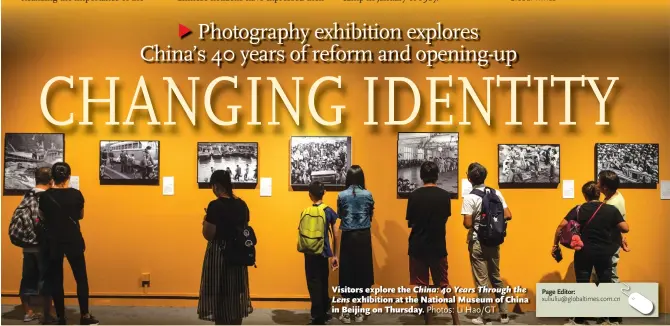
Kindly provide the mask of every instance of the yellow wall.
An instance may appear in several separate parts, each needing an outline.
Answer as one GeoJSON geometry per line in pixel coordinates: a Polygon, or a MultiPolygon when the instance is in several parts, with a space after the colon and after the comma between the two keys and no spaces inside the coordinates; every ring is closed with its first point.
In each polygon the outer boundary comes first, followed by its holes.
{"type": "MultiPolygon", "coordinates": [[[[460,131],[460,174],[474,160],[490,167],[490,185],[496,186],[497,143],[561,143],[561,179],[575,179],[577,186],[593,178],[594,142],[660,142],[661,179],[669,179],[670,146],[668,85],[668,4],[653,0],[643,6],[617,1],[512,2],[502,0],[456,4],[380,3],[369,4],[325,3],[276,4],[152,4],[148,3],[88,4],[4,2],[2,17],[2,133],[9,132],[66,132],[66,159],[80,178],[88,212],[81,226],[88,245],[87,260],[92,294],[140,294],[140,273],[152,273],[151,294],[197,295],[205,242],[200,233],[203,207],[212,199],[211,191],[196,188],[196,141],[257,141],[260,145],[260,177],[273,177],[273,197],[260,198],[258,189],[237,191],[249,204],[259,239],[258,269],[251,269],[251,293],[257,297],[307,297],[301,257],[295,250],[296,216],[308,202],[307,193],[290,191],[288,147],[290,135],[348,135],[353,137],[353,162],[364,167],[368,186],[378,203],[372,230],[376,283],[390,287],[407,283],[405,200],[396,199],[396,139],[398,131],[460,131]],[[470,47],[517,50],[522,58],[513,70],[497,66],[484,70],[471,65],[441,65],[431,70],[422,65],[252,65],[245,70],[233,65],[219,69],[210,64],[148,65],[139,60],[139,49],[148,43],[188,48],[197,43],[211,52],[227,43],[197,42],[195,34],[180,42],[176,35],[178,22],[193,27],[213,19],[221,25],[283,25],[291,21],[303,26],[328,25],[331,20],[372,22],[371,18],[387,27],[431,26],[440,19],[449,26],[480,27],[483,41],[468,43],[470,47]],[[103,108],[93,112],[94,127],[55,128],[46,122],[39,111],[40,88],[50,78],[57,75],[94,76],[95,97],[107,96],[105,76],[119,76],[122,81],[119,90],[119,120],[124,119],[140,74],[147,79],[159,119],[166,121],[167,94],[161,78],[169,75],[180,81],[183,92],[190,91],[187,76],[200,76],[204,82],[221,75],[277,76],[292,94],[291,76],[303,76],[310,82],[323,75],[341,75],[347,86],[345,95],[325,95],[321,106],[344,103],[348,106],[344,123],[338,128],[322,128],[306,117],[300,127],[294,127],[287,113],[281,112],[282,126],[217,128],[206,120],[201,97],[198,106],[199,126],[191,127],[183,113],[177,113],[178,126],[147,127],[147,116],[137,115],[135,127],[112,128],[104,125],[108,115],[103,108]],[[362,126],[367,116],[364,76],[405,76],[416,80],[425,96],[429,95],[426,77],[451,75],[473,78],[508,75],[621,77],[609,102],[609,127],[596,127],[597,103],[591,92],[574,91],[573,114],[578,124],[575,128],[557,125],[563,116],[563,88],[547,91],[547,128],[534,127],[536,96],[529,90],[520,97],[522,128],[504,126],[509,116],[509,92],[499,90],[493,98],[493,126],[487,127],[471,107],[472,127],[434,129],[422,124],[429,119],[425,111],[418,117],[422,122],[401,128],[362,126]],[[163,197],[159,186],[99,186],[97,174],[98,148],[100,139],[157,139],[161,141],[161,176],[175,176],[176,196],[163,197]]],[[[501,273],[507,283],[532,288],[537,281],[564,279],[571,259],[555,264],[549,253],[553,231],[565,212],[579,201],[561,199],[561,189],[504,191],[515,217],[502,250],[501,273]]],[[[632,233],[628,236],[633,252],[623,254],[619,266],[622,281],[660,282],[664,313],[670,310],[666,292],[670,285],[667,232],[670,226],[670,201],[660,202],[658,190],[624,190],[632,233]]],[[[465,237],[458,211],[460,199],[453,202],[455,216],[447,224],[450,275],[453,285],[472,286],[465,237]]],[[[21,252],[2,236],[2,293],[16,292],[19,287],[21,252]]],[[[81,89],[76,95],[64,92],[52,99],[53,115],[63,117],[72,110],[81,121],[81,89]]],[[[240,94],[228,92],[216,101],[216,106],[242,102],[241,123],[249,120],[248,84],[242,83],[240,94]]],[[[2,230],[6,230],[18,197],[2,197],[2,230]]],[[[270,121],[270,88],[263,87],[260,119],[270,121]]],[[[452,96],[456,122],[460,117],[460,89],[455,89],[452,96]]],[[[385,121],[386,93],[380,93],[378,120],[385,121]]],[[[406,115],[411,101],[405,93],[399,103],[406,115]]],[[[336,193],[328,193],[325,201],[334,204],[336,193]]],[[[74,282],[67,278],[67,292],[74,292],[74,282]]],[[[402,48],[402,44],[374,44],[391,48],[402,48]]],[[[483,95],[483,82],[473,83],[483,95]]],[[[323,109],[324,117],[331,118],[333,113],[323,109]]],[[[217,110],[224,118],[226,109],[217,110]]]]}

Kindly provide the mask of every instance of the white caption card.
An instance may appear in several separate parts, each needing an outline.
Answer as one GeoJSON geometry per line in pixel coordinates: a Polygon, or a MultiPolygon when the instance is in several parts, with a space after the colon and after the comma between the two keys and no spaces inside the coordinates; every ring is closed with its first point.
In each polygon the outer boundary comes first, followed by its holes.
{"type": "Polygon", "coordinates": [[[164,177],[163,178],[163,195],[166,196],[173,196],[175,192],[174,185],[174,177],[172,176],[166,176],[164,177]]]}
{"type": "Polygon", "coordinates": [[[260,181],[260,196],[263,197],[268,197],[272,196],[272,178],[261,178],[260,181]]]}
{"type": "Polygon", "coordinates": [[[562,181],[563,189],[563,198],[566,199],[574,199],[575,195],[574,191],[575,181],[573,180],[564,180],[562,181]]]}
{"type": "Polygon", "coordinates": [[[463,198],[472,191],[472,184],[467,180],[469,179],[462,179],[461,184],[462,193],[461,196],[463,198]]]}
{"type": "Polygon", "coordinates": [[[664,200],[670,200],[670,180],[662,180],[660,183],[661,195],[661,199],[664,200]]]}
{"type": "Polygon", "coordinates": [[[80,188],[80,181],[79,176],[71,176],[70,179],[70,187],[79,190],[80,188]]]}

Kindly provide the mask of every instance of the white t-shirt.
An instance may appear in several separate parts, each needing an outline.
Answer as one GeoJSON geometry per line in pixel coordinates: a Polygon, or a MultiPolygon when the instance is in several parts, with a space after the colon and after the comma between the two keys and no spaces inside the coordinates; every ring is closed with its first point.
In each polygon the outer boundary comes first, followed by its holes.
{"type": "Polygon", "coordinates": [[[618,209],[624,220],[626,219],[625,199],[624,199],[623,195],[619,192],[615,193],[610,199],[605,201],[605,203],[614,206],[618,209]]]}
{"type": "MultiPolygon", "coordinates": [[[[473,222],[473,228],[469,229],[468,236],[466,242],[468,243],[471,241],[477,240],[477,236],[475,230],[478,228],[481,217],[482,203],[482,198],[475,194],[469,193],[471,194],[466,194],[463,200],[461,212],[462,215],[471,215],[473,222]]],[[[504,209],[508,208],[505,200],[502,194],[499,190],[495,189],[496,194],[500,199],[502,203],[504,209]]],[[[473,186],[473,189],[484,190],[486,186],[484,185],[473,186]]]]}

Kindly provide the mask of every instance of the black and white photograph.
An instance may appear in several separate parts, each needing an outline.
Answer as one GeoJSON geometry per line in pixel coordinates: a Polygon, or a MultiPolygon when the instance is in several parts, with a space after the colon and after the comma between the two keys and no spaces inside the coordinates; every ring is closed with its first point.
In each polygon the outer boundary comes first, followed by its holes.
{"type": "Polygon", "coordinates": [[[499,154],[498,181],[500,187],[537,188],[555,188],[560,182],[560,145],[554,144],[500,144],[498,147],[499,154]]]}
{"type": "Polygon", "coordinates": [[[340,188],[345,186],[346,174],[351,164],[351,137],[329,136],[320,137],[312,136],[300,136],[296,137],[292,137],[290,143],[290,176],[291,186],[295,188],[307,187],[313,181],[319,181],[323,183],[328,187],[336,187],[340,188]]]}
{"type": "Polygon", "coordinates": [[[420,168],[424,161],[432,161],[437,164],[439,171],[437,186],[449,192],[453,198],[457,198],[458,194],[458,169],[459,147],[459,133],[398,133],[397,179],[397,192],[399,197],[404,198],[408,196],[411,192],[423,185],[420,175],[420,168]]]}
{"type": "Polygon", "coordinates": [[[200,142],[198,145],[198,165],[197,175],[198,183],[201,188],[210,188],[209,182],[212,173],[217,170],[225,170],[230,173],[234,187],[255,186],[258,181],[258,143],[246,142],[200,142]]]}
{"type": "Polygon", "coordinates": [[[648,188],[655,189],[659,181],[659,144],[627,143],[618,144],[610,143],[600,143],[595,145],[596,167],[596,177],[602,170],[612,170],[620,177],[620,188],[648,188]]]}
{"type": "Polygon", "coordinates": [[[159,157],[159,141],[144,141],[133,140],[129,141],[100,141],[100,164],[99,173],[101,185],[158,185],[160,172],[159,157]]]}
{"type": "Polygon", "coordinates": [[[4,163],[4,185],[3,193],[7,195],[20,195],[25,193],[35,186],[35,180],[34,176],[37,169],[44,167],[50,167],[55,163],[64,161],[64,134],[60,133],[6,133],[5,138],[4,163]]]}

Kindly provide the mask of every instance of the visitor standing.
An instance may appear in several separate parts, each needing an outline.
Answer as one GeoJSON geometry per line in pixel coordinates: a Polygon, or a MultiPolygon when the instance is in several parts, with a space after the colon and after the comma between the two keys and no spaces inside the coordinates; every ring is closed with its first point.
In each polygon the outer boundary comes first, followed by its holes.
{"type": "MultiPolygon", "coordinates": [[[[370,231],[374,208],[374,201],[371,193],[366,189],[364,172],[360,166],[354,165],[348,169],[345,183],[346,189],[339,193],[337,203],[338,208],[337,213],[341,220],[340,227],[341,236],[340,253],[340,268],[339,279],[340,287],[349,287],[359,293],[342,293],[343,297],[350,300],[367,296],[364,292],[374,284],[374,277],[371,236],[370,231]]],[[[349,313],[343,312],[340,318],[343,323],[348,324],[353,321],[349,313]]],[[[360,313],[355,313],[354,322],[363,322],[364,316],[360,313]]],[[[360,303],[352,306],[361,307],[360,303]]]]}
{"type": "MultiPolygon", "coordinates": [[[[497,222],[507,223],[513,217],[501,192],[486,186],[487,171],[485,167],[478,163],[473,163],[468,166],[467,177],[473,188],[472,192],[464,196],[461,212],[464,218],[464,227],[468,229],[468,243],[472,272],[476,287],[500,289],[506,288],[500,276],[500,241],[484,241],[483,236],[488,228],[481,227],[484,225],[490,225],[497,222]],[[500,205],[483,206],[485,200],[489,203],[495,202],[500,205]],[[505,218],[500,220],[498,214],[502,214],[505,218]],[[488,211],[492,209],[496,209],[496,212],[488,211]]],[[[507,305],[504,301],[504,293],[498,289],[494,294],[503,300],[498,304],[501,324],[509,324],[507,305]]],[[[481,325],[487,323],[486,309],[482,307],[480,315],[472,320],[473,324],[481,325]]],[[[489,294],[479,291],[480,298],[485,298],[489,294]]],[[[505,234],[497,234],[504,238],[505,234]]]]}
{"type": "Polygon", "coordinates": [[[312,205],[302,211],[299,224],[298,251],[304,254],[306,279],[311,303],[311,325],[323,325],[331,319],[330,311],[331,301],[329,294],[329,258],[334,271],[338,268],[337,249],[337,239],[334,235],[334,230],[338,215],[322,201],[326,191],[324,185],[318,181],[313,181],[309,187],[309,195],[312,205]]]}
{"type": "MultiPolygon", "coordinates": [[[[437,164],[431,161],[425,161],[420,168],[420,177],[424,184],[421,188],[414,190],[408,198],[406,216],[411,231],[408,242],[410,282],[413,286],[426,287],[430,286],[429,273],[432,278],[434,285],[442,289],[451,288],[449,283],[446,241],[446,223],[451,214],[451,196],[449,192],[436,186],[441,168],[437,164]]],[[[452,319],[454,325],[460,324],[459,317],[456,307],[456,302],[447,304],[451,311],[452,319]]],[[[423,312],[425,324],[433,324],[433,313],[423,312]]],[[[445,292],[445,297],[454,297],[454,291],[445,292]]],[[[422,310],[427,311],[428,305],[421,303],[422,310]]],[[[417,293],[419,298],[428,294],[417,293]]]]}
{"type": "MultiPolygon", "coordinates": [[[[65,302],[63,282],[64,281],[63,268],[64,258],[67,258],[77,285],[77,296],[80,309],[80,324],[86,326],[100,323],[89,311],[89,289],[85,256],[85,243],[80,228],[80,222],[84,217],[84,196],[79,190],[70,187],[71,168],[66,162],[58,162],[52,166],[51,171],[53,186],[41,194],[39,202],[39,208],[42,216],[41,221],[44,228],[44,241],[41,241],[41,252],[47,262],[47,267],[44,288],[52,297],[58,321],[45,320],[45,323],[54,323],[65,324],[65,302]]],[[[45,318],[50,317],[50,312],[44,311],[45,318]]]]}
{"type": "Polygon", "coordinates": [[[212,173],[210,180],[211,188],[216,198],[210,202],[207,208],[203,225],[202,234],[208,242],[204,258],[198,307],[198,315],[201,320],[213,321],[218,325],[240,325],[244,319],[252,312],[251,302],[249,292],[248,267],[231,262],[231,252],[226,250],[226,246],[230,246],[236,235],[236,231],[249,224],[250,216],[249,208],[243,200],[233,194],[231,175],[228,171],[217,170],[212,173]]]}
{"type": "MultiPolygon", "coordinates": [[[[567,215],[566,220],[576,219],[580,226],[580,237],[584,247],[574,251],[574,266],[577,283],[590,283],[593,269],[597,273],[598,283],[612,283],[612,258],[619,249],[621,242],[621,233],[629,233],[629,227],[616,207],[604,203],[599,200],[600,194],[596,182],[589,181],[581,188],[586,202],[567,215]]],[[[570,324],[585,324],[585,318],[575,318],[570,320],[570,324]]],[[[619,324],[618,318],[609,318],[609,322],[619,324]]]]}

